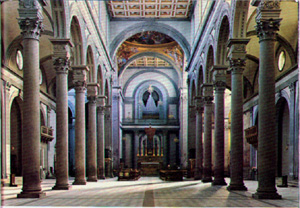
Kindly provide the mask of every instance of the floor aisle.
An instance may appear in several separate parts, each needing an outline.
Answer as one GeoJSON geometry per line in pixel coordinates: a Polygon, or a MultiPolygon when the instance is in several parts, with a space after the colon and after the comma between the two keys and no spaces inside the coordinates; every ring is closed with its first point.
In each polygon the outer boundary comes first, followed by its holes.
{"type": "MultiPolygon", "coordinates": [[[[299,207],[299,201],[298,199],[299,189],[295,187],[283,188],[278,188],[278,192],[282,195],[283,200],[257,200],[250,197],[255,191],[257,187],[257,181],[245,181],[245,185],[249,188],[247,192],[238,191],[228,192],[225,186],[213,186],[209,183],[204,184],[200,181],[187,180],[179,182],[165,182],[156,177],[143,177],[136,181],[117,181],[117,178],[106,179],[95,183],[89,182],[84,186],[72,186],[71,190],[67,191],[62,191],[52,190],[56,180],[50,179],[42,181],[42,187],[46,194],[46,198],[36,199],[17,199],[16,195],[20,193],[21,187],[4,187],[2,190],[2,206],[7,207],[13,207],[20,206],[31,207],[42,206],[43,208],[56,206],[59,207],[141,207],[231,207],[299,207]]],[[[229,179],[225,180],[229,183],[229,179]]],[[[73,182],[70,179],[70,184],[73,182]]]]}

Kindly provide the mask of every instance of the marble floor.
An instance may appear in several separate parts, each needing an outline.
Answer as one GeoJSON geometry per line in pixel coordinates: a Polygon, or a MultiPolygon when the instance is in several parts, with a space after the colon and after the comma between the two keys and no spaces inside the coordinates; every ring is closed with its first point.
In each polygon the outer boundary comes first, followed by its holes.
{"type": "MultiPolygon", "coordinates": [[[[249,191],[236,191],[228,192],[225,186],[213,186],[209,183],[202,183],[201,181],[187,180],[176,182],[165,182],[156,177],[143,177],[136,181],[117,181],[117,178],[112,178],[95,182],[89,182],[84,186],[72,186],[70,190],[66,191],[51,190],[55,183],[55,179],[47,179],[42,182],[42,188],[46,194],[46,198],[34,199],[20,199],[16,198],[17,194],[21,192],[21,187],[3,187],[1,196],[2,198],[2,207],[15,207],[19,206],[28,207],[121,207],[215,207],[299,207],[299,198],[298,200],[299,191],[299,187],[278,188],[278,193],[284,198],[280,200],[257,200],[250,197],[255,191],[257,187],[257,181],[244,181],[249,191]]],[[[225,179],[229,184],[229,178],[225,179]]],[[[73,182],[70,179],[70,184],[73,182]]]]}

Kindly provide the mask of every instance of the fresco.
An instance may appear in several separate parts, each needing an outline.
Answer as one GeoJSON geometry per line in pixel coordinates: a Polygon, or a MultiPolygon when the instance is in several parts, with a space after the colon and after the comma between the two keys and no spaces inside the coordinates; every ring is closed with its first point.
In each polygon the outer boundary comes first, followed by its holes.
{"type": "Polygon", "coordinates": [[[158,32],[152,31],[143,31],[145,32],[138,33],[132,36],[126,40],[126,41],[134,43],[145,44],[153,45],[154,44],[161,44],[173,42],[175,40],[170,37],[164,34],[158,32]]]}
{"type": "MultiPolygon", "coordinates": [[[[175,65],[182,69],[183,63],[183,58],[184,54],[179,44],[170,37],[164,34],[158,32],[150,31],[145,31],[147,32],[138,33],[132,36],[122,43],[117,52],[117,61],[119,69],[126,64],[129,59],[133,56],[139,53],[146,52],[150,52],[159,53],[167,56],[174,61],[175,65]]],[[[151,65],[149,62],[147,65],[151,65]]]]}

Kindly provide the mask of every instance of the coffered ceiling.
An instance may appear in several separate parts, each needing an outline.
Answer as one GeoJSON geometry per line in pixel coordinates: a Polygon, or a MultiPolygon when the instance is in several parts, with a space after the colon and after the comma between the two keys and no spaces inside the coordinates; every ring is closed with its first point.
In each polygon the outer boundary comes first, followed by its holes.
{"type": "Polygon", "coordinates": [[[170,18],[175,19],[188,19],[192,12],[193,2],[196,0],[122,0],[124,1],[118,0],[108,0],[107,4],[110,15],[112,19],[117,18],[127,18],[125,19],[132,18],[151,18],[166,19],[170,18]]]}

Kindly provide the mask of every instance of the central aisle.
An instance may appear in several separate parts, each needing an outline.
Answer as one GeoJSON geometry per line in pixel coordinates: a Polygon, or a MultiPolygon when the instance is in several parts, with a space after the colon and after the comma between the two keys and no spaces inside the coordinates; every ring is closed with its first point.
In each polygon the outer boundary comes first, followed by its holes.
{"type": "MultiPolygon", "coordinates": [[[[30,207],[37,206],[92,207],[148,207],[156,206],[157,207],[249,207],[298,207],[298,188],[288,187],[290,188],[278,188],[278,192],[283,196],[283,200],[254,200],[251,196],[255,191],[257,187],[257,181],[245,181],[245,185],[247,186],[249,191],[245,192],[239,191],[228,192],[225,186],[213,186],[209,183],[204,184],[200,181],[186,180],[178,182],[166,182],[161,180],[157,177],[142,177],[137,181],[117,181],[117,177],[94,183],[90,182],[83,186],[72,186],[71,190],[67,191],[63,191],[51,190],[56,180],[50,179],[42,181],[42,187],[46,194],[46,198],[38,199],[16,199],[17,193],[20,193],[21,187],[5,187],[2,191],[2,196],[5,200],[1,204],[5,206],[23,206],[30,207]]],[[[230,181],[226,179],[227,184],[230,181]]]]}

